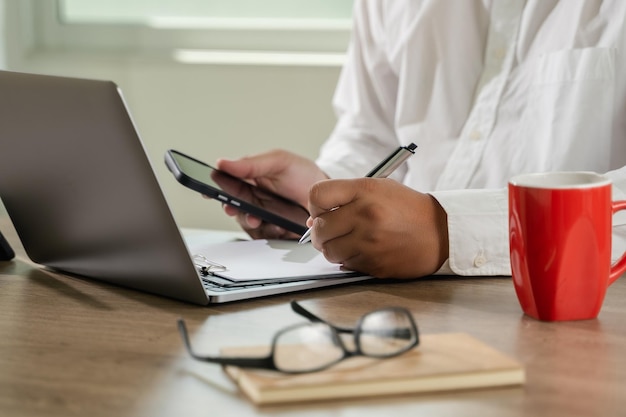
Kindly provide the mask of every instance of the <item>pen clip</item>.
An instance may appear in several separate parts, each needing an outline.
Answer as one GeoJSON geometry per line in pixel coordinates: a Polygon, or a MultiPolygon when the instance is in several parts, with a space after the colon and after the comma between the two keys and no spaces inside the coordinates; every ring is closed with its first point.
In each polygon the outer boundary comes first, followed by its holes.
{"type": "Polygon", "coordinates": [[[366,177],[375,178],[385,178],[392,174],[404,161],[414,154],[417,147],[414,143],[410,143],[409,145],[400,147],[390,155],[382,161],[367,174],[366,177]]]}

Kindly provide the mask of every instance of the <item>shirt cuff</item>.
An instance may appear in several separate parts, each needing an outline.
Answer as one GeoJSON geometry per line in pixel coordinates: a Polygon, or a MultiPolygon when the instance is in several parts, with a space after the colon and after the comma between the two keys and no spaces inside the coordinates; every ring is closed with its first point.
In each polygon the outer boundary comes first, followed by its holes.
{"type": "Polygon", "coordinates": [[[508,219],[508,196],[506,188],[495,190],[468,190],[440,191],[430,193],[439,203],[447,213],[449,240],[449,258],[436,274],[454,274],[468,276],[511,276],[511,270],[509,256],[508,219]]]}

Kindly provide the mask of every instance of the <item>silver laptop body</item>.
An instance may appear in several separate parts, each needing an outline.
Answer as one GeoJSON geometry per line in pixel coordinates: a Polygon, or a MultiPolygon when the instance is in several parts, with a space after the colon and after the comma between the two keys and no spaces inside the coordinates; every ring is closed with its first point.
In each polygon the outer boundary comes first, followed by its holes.
{"type": "Polygon", "coordinates": [[[51,269],[198,304],[220,303],[349,282],[365,278],[313,280],[226,290],[204,282],[194,262],[169,208],[118,87],[113,82],[0,71],[0,196],[28,255],[34,262],[51,269]]]}

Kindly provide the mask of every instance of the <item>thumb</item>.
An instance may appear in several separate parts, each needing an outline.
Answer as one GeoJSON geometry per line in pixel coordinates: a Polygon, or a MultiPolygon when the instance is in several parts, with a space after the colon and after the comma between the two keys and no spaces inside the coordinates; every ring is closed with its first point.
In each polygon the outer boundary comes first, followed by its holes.
{"type": "Polygon", "coordinates": [[[237,177],[245,179],[254,179],[264,177],[272,177],[284,170],[284,159],[276,152],[272,151],[253,156],[241,158],[242,159],[232,160],[224,158],[218,159],[217,164],[217,168],[237,177]]]}

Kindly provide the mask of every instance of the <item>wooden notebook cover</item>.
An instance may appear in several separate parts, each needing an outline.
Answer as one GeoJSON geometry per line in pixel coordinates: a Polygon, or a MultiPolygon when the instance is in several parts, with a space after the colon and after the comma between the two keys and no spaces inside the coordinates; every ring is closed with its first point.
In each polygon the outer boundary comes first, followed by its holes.
{"type": "MultiPolygon", "coordinates": [[[[225,367],[225,371],[251,401],[257,404],[273,404],[326,399],[350,398],[367,396],[466,389],[524,384],[525,374],[521,364],[469,335],[462,333],[420,335],[419,347],[399,356],[388,359],[377,359],[362,357],[350,358],[326,370],[309,374],[289,375],[271,371],[246,369],[229,366],[225,367]]],[[[269,352],[266,346],[223,349],[222,354],[230,356],[264,356],[269,352]]]]}

